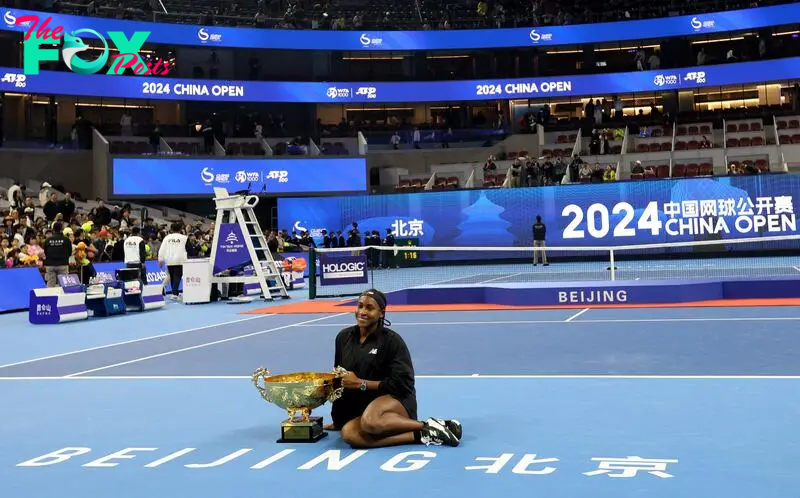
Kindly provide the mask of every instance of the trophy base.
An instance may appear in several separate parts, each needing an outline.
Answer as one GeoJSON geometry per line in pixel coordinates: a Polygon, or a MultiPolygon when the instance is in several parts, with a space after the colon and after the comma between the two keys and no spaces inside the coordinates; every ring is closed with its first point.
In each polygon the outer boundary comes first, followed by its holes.
{"type": "Polygon", "coordinates": [[[328,436],[327,432],[323,431],[323,417],[310,417],[309,422],[295,421],[287,420],[281,423],[281,438],[276,441],[278,443],[315,443],[328,436]]]}

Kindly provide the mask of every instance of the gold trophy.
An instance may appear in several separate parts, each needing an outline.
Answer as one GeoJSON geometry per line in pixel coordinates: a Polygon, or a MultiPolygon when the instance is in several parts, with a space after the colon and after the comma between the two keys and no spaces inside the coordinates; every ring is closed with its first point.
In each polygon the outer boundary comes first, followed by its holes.
{"type": "Polygon", "coordinates": [[[316,372],[307,372],[273,375],[265,368],[261,367],[253,372],[252,381],[263,399],[287,411],[289,418],[281,422],[281,438],[277,443],[314,443],[328,436],[323,430],[323,416],[311,417],[311,411],[328,401],[333,402],[341,397],[344,389],[341,385],[341,378],[347,371],[339,366],[332,373],[316,372]],[[263,380],[263,387],[259,384],[259,380],[263,380]]]}

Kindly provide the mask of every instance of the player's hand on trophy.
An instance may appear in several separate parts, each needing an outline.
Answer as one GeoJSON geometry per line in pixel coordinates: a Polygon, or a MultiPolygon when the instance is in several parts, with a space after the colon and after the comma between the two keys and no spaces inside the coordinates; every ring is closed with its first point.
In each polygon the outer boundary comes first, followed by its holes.
{"type": "Polygon", "coordinates": [[[342,385],[345,389],[360,389],[362,382],[362,380],[357,377],[353,372],[348,371],[341,377],[342,385]]]}

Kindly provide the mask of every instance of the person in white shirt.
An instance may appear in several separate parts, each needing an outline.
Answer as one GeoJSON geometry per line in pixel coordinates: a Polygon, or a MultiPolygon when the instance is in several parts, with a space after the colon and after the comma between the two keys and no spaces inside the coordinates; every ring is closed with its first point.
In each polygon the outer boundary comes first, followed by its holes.
{"type": "Polygon", "coordinates": [[[124,260],[126,267],[139,269],[140,273],[140,280],[145,281],[146,277],[145,263],[147,255],[146,244],[144,240],[140,235],[141,231],[139,227],[133,227],[130,236],[126,238],[123,244],[124,254],[124,260]]]}
{"type": "Polygon", "coordinates": [[[48,182],[44,182],[41,186],[39,193],[39,198],[40,206],[42,207],[49,201],[52,186],[48,182]]]}
{"type": "Polygon", "coordinates": [[[126,109],[120,121],[121,130],[122,136],[133,136],[132,129],[132,118],[126,109]]]}
{"type": "Polygon", "coordinates": [[[398,132],[395,132],[391,138],[390,140],[390,144],[391,144],[393,149],[397,150],[398,149],[401,142],[401,138],[398,132]]]}
{"type": "Polygon", "coordinates": [[[164,238],[161,244],[158,255],[159,267],[163,268],[166,264],[168,279],[171,285],[172,295],[172,299],[175,300],[179,297],[179,290],[183,272],[183,265],[188,259],[187,247],[188,241],[188,237],[181,232],[181,225],[176,223],[171,226],[171,233],[164,238]]]}
{"type": "Polygon", "coordinates": [[[7,190],[8,199],[11,209],[22,208],[24,205],[24,192],[21,186],[16,182],[7,190]]]}

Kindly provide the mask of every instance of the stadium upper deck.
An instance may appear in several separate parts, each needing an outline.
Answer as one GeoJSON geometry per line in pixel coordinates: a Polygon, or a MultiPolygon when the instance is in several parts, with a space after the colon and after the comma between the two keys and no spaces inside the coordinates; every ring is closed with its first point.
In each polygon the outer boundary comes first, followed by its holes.
{"type": "MultiPolygon", "coordinates": [[[[643,0],[575,0],[565,1],[541,0],[530,2],[514,0],[482,0],[465,2],[456,0],[344,0],[315,2],[311,5],[296,0],[265,2],[261,0],[243,0],[224,2],[213,0],[163,0],[146,4],[126,0],[110,5],[99,2],[55,2],[55,10],[65,13],[122,19],[153,20],[186,24],[241,26],[309,29],[357,30],[372,29],[390,30],[405,29],[463,29],[569,25],[699,14],[747,8],[792,3],[787,0],[763,0],[755,2],[740,0],[697,0],[689,2],[674,0],[655,2],[643,0]]],[[[34,2],[18,1],[16,6],[21,8],[34,2]]]]}
{"type": "MultiPolygon", "coordinates": [[[[196,79],[359,82],[520,78],[602,73],[619,73],[635,70],[692,67],[726,62],[800,56],[800,40],[797,27],[800,22],[800,3],[690,16],[574,26],[554,26],[473,31],[365,31],[283,30],[172,24],[104,19],[82,16],[54,14],[49,26],[62,26],[65,32],[89,28],[101,33],[112,31],[149,33],[141,52],[150,57],[171,61],[171,76],[196,79]]],[[[0,67],[21,67],[23,63],[22,33],[31,27],[16,24],[16,19],[31,12],[16,9],[0,10],[0,67]]],[[[81,35],[93,52],[102,51],[104,46],[85,32],[81,35]]],[[[69,71],[65,64],[57,62],[42,69],[69,71]]],[[[36,13],[42,20],[49,14],[36,13]]]]}

